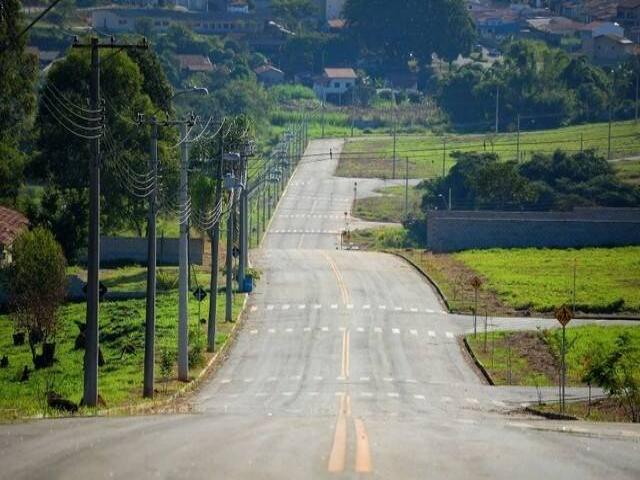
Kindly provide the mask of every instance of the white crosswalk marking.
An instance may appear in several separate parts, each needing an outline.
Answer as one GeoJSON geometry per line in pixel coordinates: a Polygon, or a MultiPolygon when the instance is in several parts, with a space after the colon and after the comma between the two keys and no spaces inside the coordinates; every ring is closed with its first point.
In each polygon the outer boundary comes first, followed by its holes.
{"type": "Polygon", "coordinates": [[[414,394],[413,397],[418,400],[424,400],[425,398],[425,396],[420,394],[414,394]]]}
{"type": "Polygon", "coordinates": [[[326,327],[323,327],[321,328],[323,332],[328,332],[329,330],[329,328],[325,326],[326,327]]]}
{"type": "Polygon", "coordinates": [[[314,309],[321,309],[322,307],[323,306],[319,304],[315,304],[314,307],[314,309]]]}
{"type": "Polygon", "coordinates": [[[426,311],[425,309],[426,313],[436,313],[431,309],[426,309],[426,311]]]}
{"type": "Polygon", "coordinates": [[[396,308],[395,306],[395,311],[401,311],[404,309],[401,307],[397,306],[396,308]]]}
{"type": "Polygon", "coordinates": [[[274,309],[274,305],[267,305],[267,309],[268,311],[272,311],[274,309]]]}
{"type": "Polygon", "coordinates": [[[507,406],[505,402],[497,400],[492,400],[492,403],[496,406],[502,408],[506,408],[507,406]]]}
{"type": "Polygon", "coordinates": [[[231,379],[224,379],[219,383],[223,384],[227,384],[231,383],[231,379]]]}
{"type": "Polygon", "coordinates": [[[475,404],[479,404],[479,401],[477,399],[473,398],[466,398],[466,400],[468,403],[475,404]]]}
{"type": "Polygon", "coordinates": [[[251,383],[253,380],[253,378],[245,378],[244,381],[246,383],[251,383]]]}
{"type": "Polygon", "coordinates": [[[431,337],[435,337],[436,335],[435,331],[429,330],[428,332],[428,336],[431,337]]]}
{"type": "Polygon", "coordinates": [[[258,307],[254,305],[253,305],[250,310],[252,312],[256,312],[258,309],[258,307]]]}
{"type": "Polygon", "coordinates": [[[293,392],[283,392],[282,395],[285,396],[292,396],[293,394],[293,392]]]}
{"type": "Polygon", "coordinates": [[[400,330],[397,328],[392,328],[392,333],[395,334],[400,334],[400,330]]]}
{"type": "Polygon", "coordinates": [[[254,330],[256,329],[250,331],[251,336],[252,335],[256,335],[258,332],[258,330],[254,330]]]}
{"type": "Polygon", "coordinates": [[[322,381],[323,379],[323,377],[321,376],[316,376],[315,375],[314,380],[318,381],[322,381]]]}
{"type": "Polygon", "coordinates": [[[409,309],[411,310],[410,311],[414,313],[417,312],[418,312],[418,308],[413,307],[409,309]]]}
{"type": "Polygon", "coordinates": [[[259,392],[254,395],[257,397],[265,397],[269,395],[265,392],[259,392]]]}
{"type": "Polygon", "coordinates": [[[303,331],[306,332],[310,332],[311,330],[311,328],[309,327],[304,327],[303,331]]]}
{"type": "Polygon", "coordinates": [[[446,337],[451,339],[455,337],[454,336],[452,332],[447,332],[445,333],[446,337]]]}
{"type": "Polygon", "coordinates": [[[340,332],[344,332],[346,331],[346,327],[342,326],[343,327],[339,327],[338,329],[340,332]]]}
{"type": "Polygon", "coordinates": [[[320,393],[313,391],[312,392],[308,392],[308,395],[311,396],[316,396],[320,393]]]}
{"type": "Polygon", "coordinates": [[[379,327],[374,327],[374,332],[377,333],[382,333],[382,329],[379,327]]]}
{"type": "Polygon", "coordinates": [[[411,335],[417,336],[418,334],[417,330],[413,329],[411,329],[410,332],[411,335]]]}
{"type": "Polygon", "coordinates": [[[393,381],[393,377],[385,377],[382,379],[386,382],[391,382],[393,381]]]}
{"type": "Polygon", "coordinates": [[[396,392],[388,392],[387,395],[392,398],[398,398],[399,396],[400,395],[396,392]]]}
{"type": "Polygon", "coordinates": [[[345,381],[346,379],[347,378],[343,376],[340,376],[336,377],[336,380],[339,381],[345,381]]]}
{"type": "Polygon", "coordinates": [[[357,332],[362,333],[364,333],[365,329],[362,327],[357,327],[357,332]]]}
{"type": "Polygon", "coordinates": [[[371,392],[361,392],[360,395],[366,397],[372,397],[373,395],[373,393],[371,392]]]}
{"type": "Polygon", "coordinates": [[[354,308],[354,305],[352,304],[348,304],[347,303],[346,307],[349,311],[350,310],[354,308]]]}
{"type": "Polygon", "coordinates": [[[380,305],[377,307],[381,310],[386,310],[386,305],[380,305]]]}
{"type": "Polygon", "coordinates": [[[360,377],[360,381],[366,382],[370,381],[370,377],[366,376],[367,377],[360,377]]]}
{"type": "Polygon", "coordinates": [[[363,305],[363,310],[368,310],[370,309],[370,305],[366,304],[368,305],[363,305]]]}
{"type": "Polygon", "coordinates": [[[267,378],[267,382],[268,382],[272,383],[277,381],[277,377],[272,377],[274,376],[267,378]]]}
{"type": "Polygon", "coordinates": [[[276,332],[277,331],[273,328],[271,328],[267,331],[271,334],[272,334],[276,332]]]}
{"type": "Polygon", "coordinates": [[[442,398],[441,396],[441,401],[447,403],[448,403],[452,401],[452,398],[448,396],[443,396],[442,398]]]}
{"type": "Polygon", "coordinates": [[[305,309],[306,307],[306,305],[305,304],[301,304],[297,307],[301,310],[305,309]]]}
{"type": "Polygon", "coordinates": [[[290,306],[289,304],[285,304],[283,305],[282,306],[282,310],[287,310],[291,307],[290,306]]]}
{"type": "Polygon", "coordinates": [[[293,329],[292,328],[288,328],[284,331],[286,331],[286,333],[292,333],[293,331],[293,329]]]}
{"type": "Polygon", "coordinates": [[[338,307],[338,305],[337,304],[333,304],[329,307],[332,309],[337,309],[338,307]]]}

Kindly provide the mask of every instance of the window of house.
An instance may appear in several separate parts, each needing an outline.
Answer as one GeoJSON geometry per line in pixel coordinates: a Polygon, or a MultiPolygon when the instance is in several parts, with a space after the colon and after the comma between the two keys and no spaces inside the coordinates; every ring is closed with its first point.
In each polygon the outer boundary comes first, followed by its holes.
{"type": "Polygon", "coordinates": [[[339,87],[340,89],[340,82],[334,82],[334,88],[338,89],[339,87]]]}
{"type": "Polygon", "coordinates": [[[167,26],[169,25],[169,21],[163,21],[162,24],[163,26],[167,26]]]}
{"type": "Polygon", "coordinates": [[[119,19],[118,23],[121,25],[124,25],[128,23],[126,19],[119,19]]]}

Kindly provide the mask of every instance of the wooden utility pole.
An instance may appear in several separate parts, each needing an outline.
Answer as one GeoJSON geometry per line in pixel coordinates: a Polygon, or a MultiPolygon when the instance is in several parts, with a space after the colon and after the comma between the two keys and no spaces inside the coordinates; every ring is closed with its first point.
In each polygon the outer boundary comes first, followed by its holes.
{"type": "MultiPolygon", "coordinates": [[[[98,366],[99,344],[99,277],[100,255],[100,176],[101,172],[100,137],[91,140],[91,160],[89,164],[89,222],[87,290],[87,308],[85,338],[83,405],[94,408],[98,403],[98,366]]],[[[73,42],[72,48],[91,49],[90,107],[93,110],[98,110],[101,106],[100,79],[100,49],[116,49],[120,50],[135,49],[148,49],[148,45],[145,39],[139,44],[118,44],[113,37],[109,43],[101,44],[98,38],[93,37],[88,43],[73,42]]],[[[99,126],[101,121],[96,121],[94,126],[99,126]]]]}

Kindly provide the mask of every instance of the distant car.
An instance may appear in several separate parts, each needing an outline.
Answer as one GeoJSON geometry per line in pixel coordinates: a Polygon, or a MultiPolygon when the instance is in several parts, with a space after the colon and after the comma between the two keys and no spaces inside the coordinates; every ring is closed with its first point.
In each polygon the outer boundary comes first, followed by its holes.
{"type": "Polygon", "coordinates": [[[490,57],[496,57],[500,56],[500,51],[494,48],[492,49],[490,49],[488,53],[490,57]]]}
{"type": "Polygon", "coordinates": [[[473,50],[477,52],[482,52],[483,50],[483,46],[480,44],[476,44],[475,46],[474,44],[473,50]]]}

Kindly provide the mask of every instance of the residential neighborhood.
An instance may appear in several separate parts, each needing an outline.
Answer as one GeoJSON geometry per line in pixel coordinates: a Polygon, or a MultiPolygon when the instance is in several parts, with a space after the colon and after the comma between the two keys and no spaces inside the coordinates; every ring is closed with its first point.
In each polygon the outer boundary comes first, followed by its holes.
{"type": "Polygon", "coordinates": [[[640,474],[640,0],[0,0],[0,479],[322,479],[637,480],[640,474]]]}

